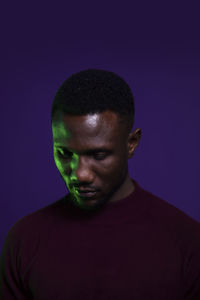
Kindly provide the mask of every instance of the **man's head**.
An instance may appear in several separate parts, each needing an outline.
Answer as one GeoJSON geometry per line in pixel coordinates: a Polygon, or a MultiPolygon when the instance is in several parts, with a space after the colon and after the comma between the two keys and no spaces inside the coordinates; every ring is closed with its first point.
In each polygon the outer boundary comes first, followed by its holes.
{"type": "Polygon", "coordinates": [[[141,133],[140,128],[131,133],[134,119],[134,100],[130,89],[126,82],[120,77],[114,73],[106,71],[93,69],[89,69],[72,75],[60,87],[54,99],[52,110],[52,127],[53,133],[54,155],[55,162],[61,176],[65,182],[70,193],[72,202],[81,209],[92,210],[99,208],[109,201],[116,201],[128,195],[132,190],[133,184],[128,174],[128,159],[132,157],[133,153],[139,142],[141,133]],[[79,188],[87,190],[96,190],[96,194],[85,194],[80,192],[79,188]]]}

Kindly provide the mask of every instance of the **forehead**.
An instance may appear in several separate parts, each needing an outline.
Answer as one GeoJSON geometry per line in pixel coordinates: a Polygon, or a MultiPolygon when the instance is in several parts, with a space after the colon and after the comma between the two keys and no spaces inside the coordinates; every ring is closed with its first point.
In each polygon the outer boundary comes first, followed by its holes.
{"type": "Polygon", "coordinates": [[[100,113],[90,114],[82,116],[74,116],[68,115],[61,113],[56,113],[55,120],[52,125],[54,143],[62,144],[68,142],[73,142],[81,143],[86,145],[87,143],[100,144],[118,142],[120,138],[120,134],[123,130],[122,126],[117,115],[113,112],[109,111],[104,111],[106,112],[100,113]]]}

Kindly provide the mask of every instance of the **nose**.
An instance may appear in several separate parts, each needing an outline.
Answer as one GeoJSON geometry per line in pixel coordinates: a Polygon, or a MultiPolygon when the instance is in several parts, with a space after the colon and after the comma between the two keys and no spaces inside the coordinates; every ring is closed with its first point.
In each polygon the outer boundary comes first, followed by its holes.
{"type": "Polygon", "coordinates": [[[94,176],[87,158],[79,156],[77,159],[76,163],[74,163],[72,169],[73,175],[79,183],[84,182],[90,183],[94,181],[93,180],[94,176]]]}

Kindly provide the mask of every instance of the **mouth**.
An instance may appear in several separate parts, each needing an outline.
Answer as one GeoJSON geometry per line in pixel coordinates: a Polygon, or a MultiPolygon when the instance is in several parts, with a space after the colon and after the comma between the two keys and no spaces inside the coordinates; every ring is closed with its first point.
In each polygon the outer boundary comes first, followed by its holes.
{"type": "Polygon", "coordinates": [[[74,189],[76,195],[77,195],[82,198],[92,199],[96,196],[97,192],[97,191],[92,190],[94,191],[88,190],[83,191],[76,189],[74,189]]]}

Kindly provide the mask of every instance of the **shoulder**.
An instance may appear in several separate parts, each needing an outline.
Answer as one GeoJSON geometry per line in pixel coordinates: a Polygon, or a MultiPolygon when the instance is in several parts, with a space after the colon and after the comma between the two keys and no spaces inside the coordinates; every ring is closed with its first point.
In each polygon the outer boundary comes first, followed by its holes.
{"type": "Polygon", "coordinates": [[[30,241],[30,243],[34,241],[34,239],[38,238],[44,231],[48,229],[49,226],[55,222],[59,215],[59,212],[63,204],[64,198],[64,197],[57,201],[52,203],[33,212],[27,215],[22,217],[16,222],[12,225],[7,234],[5,242],[5,245],[14,244],[17,246],[16,244],[23,244],[23,240],[30,241]]]}
{"type": "Polygon", "coordinates": [[[141,194],[142,194],[146,204],[148,217],[149,216],[150,217],[161,224],[165,225],[174,230],[175,229],[186,232],[196,232],[196,234],[200,234],[200,222],[196,220],[180,209],[173,204],[150,192],[146,190],[141,188],[141,194]]]}
{"type": "Polygon", "coordinates": [[[1,257],[1,262],[5,269],[9,266],[14,270],[19,270],[21,274],[24,274],[25,270],[32,260],[37,254],[42,245],[44,245],[53,226],[55,227],[57,220],[59,220],[59,213],[62,208],[63,202],[64,197],[49,205],[27,215],[18,220],[9,230],[7,234],[6,238],[4,242],[1,257]]]}
{"type": "Polygon", "coordinates": [[[199,268],[200,264],[200,222],[196,220],[180,209],[174,205],[151,193],[143,189],[144,198],[146,198],[146,217],[149,223],[154,224],[154,228],[159,228],[163,233],[166,232],[172,237],[177,247],[182,258],[183,265],[186,266],[188,262],[195,265],[199,268]]]}

